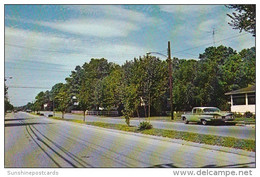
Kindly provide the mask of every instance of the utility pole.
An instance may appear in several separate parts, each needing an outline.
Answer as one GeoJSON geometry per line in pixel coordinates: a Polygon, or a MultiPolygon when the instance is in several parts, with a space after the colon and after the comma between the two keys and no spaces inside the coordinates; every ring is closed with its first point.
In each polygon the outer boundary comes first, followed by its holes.
{"type": "Polygon", "coordinates": [[[54,106],[54,97],[53,99],[53,117],[55,117],[55,113],[54,106]]]}
{"type": "Polygon", "coordinates": [[[215,28],[213,28],[212,37],[213,35],[213,43],[215,47],[215,28]]]}
{"type": "Polygon", "coordinates": [[[173,89],[172,82],[172,69],[171,54],[170,41],[168,41],[168,63],[169,67],[168,65],[169,69],[169,85],[170,99],[171,115],[171,120],[174,120],[173,109],[173,105],[172,90],[173,89]]]}

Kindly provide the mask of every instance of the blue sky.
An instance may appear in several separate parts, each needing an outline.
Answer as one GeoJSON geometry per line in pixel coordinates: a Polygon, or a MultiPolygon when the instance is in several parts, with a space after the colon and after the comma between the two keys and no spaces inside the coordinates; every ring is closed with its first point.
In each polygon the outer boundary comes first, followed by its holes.
{"type": "Polygon", "coordinates": [[[238,31],[233,29],[228,25],[229,19],[226,14],[232,12],[231,10],[222,5],[5,5],[5,76],[12,76],[13,78],[6,81],[6,85],[10,87],[8,91],[8,95],[10,100],[13,105],[18,106],[23,105],[30,101],[33,101],[37,93],[51,88],[55,84],[59,82],[64,82],[76,65],[82,66],[84,62],[88,62],[92,58],[106,58],[109,62],[114,62],[121,65],[127,60],[131,60],[135,57],[144,55],[149,51],[161,52],[166,55],[167,41],[171,41],[172,56],[182,59],[197,59],[200,53],[203,53],[206,47],[213,46],[213,39],[212,30],[215,29],[215,46],[222,45],[231,47],[237,51],[255,46],[255,38],[250,34],[238,31]],[[20,86],[25,87],[40,87],[38,88],[20,88],[20,86]]]}

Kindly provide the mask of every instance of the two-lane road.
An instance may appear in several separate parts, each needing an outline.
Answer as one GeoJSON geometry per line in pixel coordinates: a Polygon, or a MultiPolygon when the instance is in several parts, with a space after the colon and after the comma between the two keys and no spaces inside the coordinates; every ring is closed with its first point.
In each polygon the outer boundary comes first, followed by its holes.
{"type": "MultiPolygon", "coordinates": [[[[179,122],[174,122],[158,121],[152,120],[151,122],[154,128],[165,129],[181,131],[192,132],[202,134],[208,134],[220,136],[226,136],[233,137],[241,139],[250,139],[255,140],[255,127],[253,126],[235,126],[219,125],[221,126],[209,125],[205,126],[197,124],[186,124],[179,122]]],[[[90,115],[86,116],[86,121],[91,122],[100,122],[116,124],[125,124],[125,120],[124,119],[114,118],[110,117],[112,118],[105,117],[107,118],[102,118],[98,116],[93,116],[90,115]]],[[[70,119],[83,120],[83,115],[69,114],[65,114],[65,119],[70,119]]],[[[135,119],[132,119],[131,121],[131,125],[139,126],[139,120],[135,119]]],[[[52,114],[52,112],[44,112],[45,115],[52,114]]],[[[55,113],[55,115],[61,117],[61,113],[55,113]]]]}
{"type": "Polygon", "coordinates": [[[45,117],[34,116],[21,112],[14,114],[8,114],[5,118],[5,167],[255,167],[255,153],[247,153],[240,154],[215,150],[186,144],[180,142],[169,141],[164,138],[156,138],[149,136],[106,129],[87,125],[79,124],[71,122],[49,119],[45,117]]]}

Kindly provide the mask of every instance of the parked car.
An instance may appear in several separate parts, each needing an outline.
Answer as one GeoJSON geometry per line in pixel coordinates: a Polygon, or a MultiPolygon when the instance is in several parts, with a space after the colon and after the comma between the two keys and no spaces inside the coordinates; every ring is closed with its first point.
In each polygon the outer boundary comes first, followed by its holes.
{"type": "Polygon", "coordinates": [[[28,113],[33,112],[29,109],[26,109],[27,114],[28,113]]]}
{"type": "Polygon", "coordinates": [[[200,122],[204,125],[208,124],[210,122],[214,123],[215,122],[227,122],[232,121],[234,120],[233,113],[221,112],[221,110],[215,107],[194,107],[191,113],[189,113],[181,115],[181,119],[183,120],[185,124],[188,124],[190,122],[200,122]]]}

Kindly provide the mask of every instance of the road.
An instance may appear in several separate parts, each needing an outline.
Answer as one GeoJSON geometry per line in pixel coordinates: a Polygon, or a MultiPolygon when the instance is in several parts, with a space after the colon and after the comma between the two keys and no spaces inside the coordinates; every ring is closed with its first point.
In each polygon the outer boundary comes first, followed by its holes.
{"type": "Polygon", "coordinates": [[[5,118],[5,167],[171,167],[169,168],[179,167],[255,167],[255,153],[251,152],[243,151],[243,154],[237,153],[243,150],[226,151],[216,150],[193,144],[188,144],[183,141],[171,141],[166,138],[152,136],[132,133],[128,133],[120,131],[101,128],[88,125],[79,124],[72,122],[49,119],[43,116],[35,116],[21,112],[13,114],[8,114],[5,118]]]}
{"type": "MultiPolygon", "coordinates": [[[[241,139],[250,139],[255,140],[255,127],[253,126],[245,126],[217,125],[219,126],[213,125],[209,125],[205,126],[198,124],[185,124],[181,122],[173,122],[159,121],[151,120],[151,122],[154,128],[165,129],[181,131],[191,132],[203,134],[209,134],[213,135],[222,136],[233,137],[241,139]]],[[[95,122],[100,122],[116,124],[125,124],[125,120],[124,119],[114,118],[100,118],[102,117],[88,115],[87,117],[86,115],[86,121],[92,122],[97,121],[95,122]]],[[[83,116],[82,115],[70,114],[65,114],[65,118],[68,119],[72,119],[83,120],[83,116]]],[[[131,120],[131,125],[139,126],[139,120],[135,119],[136,120],[131,120]]],[[[43,113],[47,116],[49,114],[54,114],[51,112],[45,112],[43,113]]],[[[55,113],[55,116],[57,116],[61,117],[61,113],[55,113]]]]}

